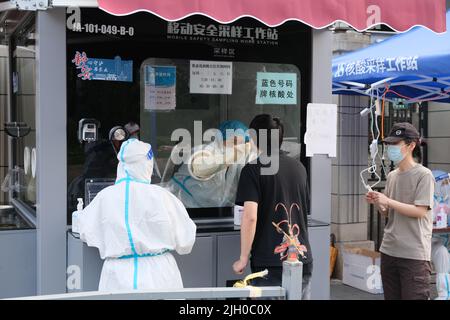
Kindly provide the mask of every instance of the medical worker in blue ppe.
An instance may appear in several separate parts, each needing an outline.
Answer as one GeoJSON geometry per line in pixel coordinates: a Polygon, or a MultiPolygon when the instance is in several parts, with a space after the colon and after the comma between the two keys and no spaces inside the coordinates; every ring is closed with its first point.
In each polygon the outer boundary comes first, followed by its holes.
{"type": "Polygon", "coordinates": [[[179,254],[189,254],[194,244],[196,233],[196,226],[190,218],[183,204],[173,194],[158,186],[150,184],[153,168],[153,153],[150,145],[133,138],[128,140],[123,143],[117,156],[119,161],[117,172],[117,179],[115,185],[102,190],[83,211],[79,218],[80,237],[88,246],[97,247],[104,262],[98,290],[107,292],[137,289],[175,289],[183,287],[182,279],[176,262],[171,252],[175,251],[179,254]]]}
{"type": "Polygon", "coordinates": [[[234,201],[236,194],[240,173],[245,164],[257,158],[257,150],[249,136],[248,127],[241,122],[236,120],[229,120],[221,123],[218,129],[211,129],[215,131],[215,139],[210,143],[199,146],[192,149],[189,161],[183,163],[165,187],[180,199],[186,207],[191,208],[220,207],[234,206],[234,201]]]}

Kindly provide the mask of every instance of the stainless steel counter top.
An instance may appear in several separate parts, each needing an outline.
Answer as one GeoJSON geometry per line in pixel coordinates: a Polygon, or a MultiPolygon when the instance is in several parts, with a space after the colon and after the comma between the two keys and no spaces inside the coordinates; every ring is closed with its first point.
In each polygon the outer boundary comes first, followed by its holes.
{"type": "MultiPolygon", "coordinates": [[[[236,232],[240,231],[240,226],[234,224],[233,218],[222,218],[218,219],[195,219],[193,220],[197,226],[197,234],[214,233],[221,233],[236,232]]],[[[312,219],[308,217],[308,228],[315,227],[321,227],[328,226],[330,224],[319,221],[312,219]]],[[[67,231],[71,232],[71,227],[69,226],[67,231]]],[[[79,238],[77,234],[72,234],[77,238],[79,238]]]]}
{"type": "MultiPolygon", "coordinates": [[[[221,232],[225,232],[240,231],[240,226],[234,225],[234,221],[233,218],[222,218],[220,219],[204,219],[194,220],[197,226],[197,232],[200,233],[221,232]]],[[[308,227],[314,227],[329,226],[329,224],[309,218],[308,219],[308,227]]]]}

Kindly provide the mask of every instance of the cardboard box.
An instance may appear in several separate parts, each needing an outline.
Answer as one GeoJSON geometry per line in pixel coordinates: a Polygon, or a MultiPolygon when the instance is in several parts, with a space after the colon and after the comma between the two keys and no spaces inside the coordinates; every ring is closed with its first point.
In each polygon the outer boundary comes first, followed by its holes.
{"type": "Polygon", "coordinates": [[[345,246],[342,253],[343,257],[343,276],[342,283],[373,294],[382,294],[383,292],[380,270],[380,253],[367,249],[349,246],[345,246]]]}

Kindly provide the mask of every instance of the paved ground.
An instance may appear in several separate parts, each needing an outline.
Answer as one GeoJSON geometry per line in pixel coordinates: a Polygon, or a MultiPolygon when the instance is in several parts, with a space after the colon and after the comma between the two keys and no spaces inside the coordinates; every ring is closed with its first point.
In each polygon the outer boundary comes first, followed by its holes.
{"type": "MultiPolygon", "coordinates": [[[[332,300],[384,300],[384,295],[376,295],[345,285],[339,280],[331,279],[330,298],[332,300]]],[[[432,293],[432,298],[435,298],[437,296],[436,291],[436,286],[433,280],[431,285],[432,293]]]]}
{"type": "Polygon", "coordinates": [[[345,285],[339,280],[331,279],[330,298],[332,300],[384,300],[384,295],[376,295],[345,285]]]}

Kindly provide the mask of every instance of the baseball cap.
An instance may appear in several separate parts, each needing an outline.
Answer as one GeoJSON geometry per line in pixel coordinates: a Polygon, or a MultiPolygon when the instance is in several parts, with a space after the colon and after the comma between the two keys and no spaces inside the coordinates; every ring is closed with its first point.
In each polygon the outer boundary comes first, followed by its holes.
{"type": "Polygon", "coordinates": [[[401,141],[406,139],[410,139],[415,140],[420,138],[420,134],[417,130],[412,124],[404,122],[405,123],[398,123],[394,124],[388,136],[384,139],[384,143],[391,144],[395,144],[401,141]]]}

